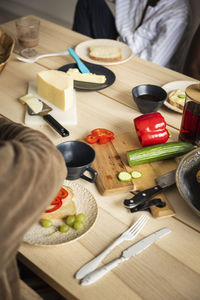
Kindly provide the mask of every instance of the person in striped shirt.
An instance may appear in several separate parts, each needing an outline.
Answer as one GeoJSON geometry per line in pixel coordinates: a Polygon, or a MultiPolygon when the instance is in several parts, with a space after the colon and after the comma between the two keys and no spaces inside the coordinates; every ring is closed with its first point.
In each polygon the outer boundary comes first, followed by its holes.
{"type": "Polygon", "coordinates": [[[186,54],[185,51],[187,43],[187,35],[190,29],[190,5],[188,0],[108,0],[115,3],[115,17],[112,13],[104,0],[78,0],[74,17],[73,30],[94,38],[102,38],[119,40],[128,44],[132,50],[133,54],[149,61],[178,71],[182,71],[186,54]]]}

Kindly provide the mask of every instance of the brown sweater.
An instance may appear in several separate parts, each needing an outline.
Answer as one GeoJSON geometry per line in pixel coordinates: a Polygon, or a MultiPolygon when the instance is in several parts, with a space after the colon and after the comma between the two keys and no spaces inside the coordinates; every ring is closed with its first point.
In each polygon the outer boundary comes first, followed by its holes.
{"type": "Polygon", "coordinates": [[[34,222],[38,220],[40,215],[56,195],[62,185],[67,173],[64,160],[60,153],[49,139],[40,132],[9,121],[0,117],[0,300],[42,299],[31,290],[27,291],[28,287],[21,283],[16,264],[16,255],[25,233],[34,222]]]}

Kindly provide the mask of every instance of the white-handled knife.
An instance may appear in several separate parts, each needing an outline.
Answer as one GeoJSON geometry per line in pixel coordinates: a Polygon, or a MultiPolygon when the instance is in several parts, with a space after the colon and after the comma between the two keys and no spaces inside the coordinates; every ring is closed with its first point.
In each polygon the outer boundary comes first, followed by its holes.
{"type": "Polygon", "coordinates": [[[158,239],[162,237],[171,232],[172,231],[168,228],[164,228],[152,234],[138,242],[132,246],[123,251],[121,256],[100,268],[90,273],[84,277],[81,281],[81,285],[88,285],[95,282],[102,277],[111,270],[126,260],[127,260],[133,256],[135,256],[147,248],[151,245],[158,239]]]}

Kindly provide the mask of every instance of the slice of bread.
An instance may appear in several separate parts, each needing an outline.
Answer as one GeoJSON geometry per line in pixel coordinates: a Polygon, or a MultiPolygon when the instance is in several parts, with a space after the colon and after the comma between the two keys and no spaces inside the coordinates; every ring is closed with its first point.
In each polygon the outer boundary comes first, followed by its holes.
{"type": "Polygon", "coordinates": [[[69,68],[67,72],[65,73],[68,75],[74,80],[87,82],[98,83],[105,83],[106,79],[106,76],[104,75],[98,75],[91,73],[80,73],[78,69],[76,68],[69,68]]]}
{"type": "Polygon", "coordinates": [[[111,62],[118,61],[122,60],[122,51],[120,47],[112,46],[91,46],[89,49],[89,56],[90,58],[98,61],[107,62],[111,62]]]}
{"type": "MultiPolygon", "coordinates": [[[[74,199],[74,195],[73,190],[69,187],[63,185],[62,187],[68,192],[68,196],[66,198],[62,199],[62,206],[53,212],[47,213],[44,212],[40,217],[41,221],[43,219],[59,219],[64,218],[70,215],[76,215],[77,211],[76,205],[74,199]]],[[[49,206],[47,209],[47,210],[52,208],[54,206],[50,205],[49,206]]]]}
{"type": "Polygon", "coordinates": [[[181,109],[182,110],[184,109],[185,99],[186,96],[184,91],[179,90],[181,89],[177,89],[172,91],[168,94],[168,102],[172,105],[181,109]]]}

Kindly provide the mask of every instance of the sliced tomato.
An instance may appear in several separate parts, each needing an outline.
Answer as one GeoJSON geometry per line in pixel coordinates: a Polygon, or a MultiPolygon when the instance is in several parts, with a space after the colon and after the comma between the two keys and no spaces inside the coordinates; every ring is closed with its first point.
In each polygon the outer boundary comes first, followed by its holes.
{"type": "Polygon", "coordinates": [[[86,141],[91,144],[92,144],[96,143],[99,139],[100,138],[96,135],[90,134],[86,137],[86,141]]]}
{"type": "Polygon", "coordinates": [[[61,188],[57,195],[57,197],[60,197],[62,199],[66,198],[68,195],[68,193],[66,189],[62,188],[61,188]]]}
{"type": "Polygon", "coordinates": [[[45,213],[49,213],[54,211],[58,209],[62,206],[62,199],[58,197],[57,197],[51,202],[51,206],[54,206],[52,208],[45,210],[45,213]]]}
{"type": "Polygon", "coordinates": [[[95,135],[99,137],[102,136],[104,136],[112,138],[114,137],[114,133],[112,131],[102,128],[98,128],[96,129],[95,129],[91,131],[93,135],[95,135]]]}

